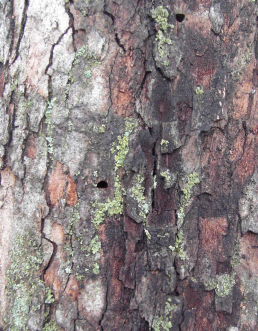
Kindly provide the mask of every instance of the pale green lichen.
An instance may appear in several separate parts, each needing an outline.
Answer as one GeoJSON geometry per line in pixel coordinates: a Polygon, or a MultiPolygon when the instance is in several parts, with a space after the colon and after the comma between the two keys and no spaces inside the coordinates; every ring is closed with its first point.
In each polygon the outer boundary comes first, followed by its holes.
{"type": "Polygon", "coordinates": [[[161,316],[155,321],[154,328],[155,331],[169,331],[172,327],[173,326],[171,321],[170,320],[172,311],[176,309],[176,305],[172,305],[171,303],[171,299],[169,297],[165,305],[165,307],[164,316],[161,316]]]}
{"type": "MultiPolygon", "coordinates": [[[[164,36],[164,35],[161,30],[159,30],[156,35],[156,39],[158,42],[158,51],[160,56],[163,57],[164,53],[164,44],[171,45],[172,45],[172,40],[169,38],[164,36]]],[[[163,64],[167,66],[169,64],[163,64]]]]}
{"type": "MultiPolygon", "coordinates": [[[[75,68],[80,61],[82,59],[86,60],[86,64],[84,72],[84,76],[86,80],[86,82],[88,82],[92,75],[93,69],[98,66],[100,62],[100,58],[94,54],[90,54],[88,51],[88,47],[89,46],[85,45],[79,49],[75,54],[74,60],[72,64],[72,66],[68,74],[68,81],[67,81],[65,94],[66,98],[66,106],[68,107],[67,101],[69,94],[70,88],[72,83],[74,83],[74,79],[73,72],[75,68]]],[[[82,10],[83,16],[87,16],[87,12],[84,10],[82,10]]]]}
{"type": "Polygon", "coordinates": [[[47,286],[45,293],[45,302],[46,304],[50,304],[54,302],[55,300],[55,299],[52,293],[50,288],[48,287],[47,286]]]}
{"type": "Polygon", "coordinates": [[[7,294],[9,305],[9,315],[7,319],[8,329],[13,331],[28,330],[27,324],[29,313],[38,310],[41,304],[39,301],[35,307],[35,301],[32,300],[40,293],[45,291],[44,283],[41,281],[37,272],[39,270],[42,263],[42,250],[39,244],[33,238],[33,233],[29,232],[18,236],[12,246],[11,264],[7,274],[7,294]]]}
{"type": "Polygon", "coordinates": [[[174,184],[176,180],[176,176],[172,175],[169,170],[170,169],[166,169],[166,170],[161,172],[160,174],[164,179],[164,188],[166,189],[171,188],[173,184],[174,184]]]}
{"type": "Polygon", "coordinates": [[[14,79],[11,84],[11,91],[13,92],[16,88],[18,85],[18,79],[14,79]]]}
{"type": "Polygon", "coordinates": [[[106,125],[104,124],[99,125],[101,126],[95,125],[91,125],[93,124],[89,125],[89,128],[92,128],[93,132],[98,134],[100,133],[104,133],[106,130],[106,125]]]}
{"type": "Polygon", "coordinates": [[[32,104],[32,101],[30,100],[26,100],[23,96],[23,101],[21,103],[22,107],[26,110],[29,110],[32,104]]]}
{"type": "Polygon", "coordinates": [[[169,145],[169,141],[167,140],[162,139],[161,142],[161,146],[166,145],[164,146],[168,146],[169,145]]]}
{"type": "Polygon", "coordinates": [[[94,54],[90,54],[88,51],[88,46],[86,45],[82,47],[76,52],[73,64],[73,66],[75,66],[79,63],[79,59],[82,58],[86,59],[87,63],[87,65],[85,68],[84,75],[86,79],[88,79],[92,76],[92,72],[93,68],[97,67],[100,62],[100,59],[94,54]]]}
{"type": "Polygon", "coordinates": [[[188,206],[190,203],[191,195],[193,187],[197,184],[200,183],[198,174],[195,172],[191,174],[187,177],[187,182],[183,189],[183,197],[180,204],[179,210],[177,214],[178,218],[177,227],[178,225],[178,232],[176,236],[175,246],[175,250],[178,256],[183,260],[187,259],[186,258],[184,250],[184,236],[183,231],[181,228],[184,221],[185,214],[185,210],[188,206]]]}
{"type": "Polygon", "coordinates": [[[205,290],[206,290],[210,291],[215,289],[217,285],[217,279],[209,279],[209,280],[210,281],[204,282],[205,290]]]}
{"type": "Polygon", "coordinates": [[[156,175],[154,175],[153,178],[153,188],[155,189],[157,186],[156,175]]]}
{"type": "Polygon", "coordinates": [[[71,132],[73,127],[73,124],[71,120],[69,120],[68,123],[68,131],[71,132]]]}
{"type": "Polygon", "coordinates": [[[72,236],[74,235],[74,227],[76,223],[80,220],[80,215],[79,211],[80,203],[80,198],[77,203],[73,208],[70,217],[67,230],[67,237],[68,241],[67,242],[64,246],[64,250],[65,250],[67,255],[67,259],[64,265],[62,266],[64,270],[67,274],[71,274],[73,270],[72,269],[73,261],[73,257],[74,253],[73,248],[71,244],[72,240],[72,236]]]}
{"type": "Polygon", "coordinates": [[[144,195],[144,191],[145,189],[143,185],[144,179],[143,175],[137,174],[136,178],[137,180],[136,184],[131,188],[131,196],[137,203],[140,211],[139,214],[143,220],[143,223],[146,224],[147,218],[147,216],[149,212],[149,206],[144,195]]]}
{"type": "Polygon", "coordinates": [[[187,182],[183,189],[183,196],[182,201],[181,201],[179,210],[177,214],[178,218],[178,228],[181,228],[185,215],[185,210],[188,206],[190,203],[191,193],[192,189],[196,184],[200,183],[199,177],[197,173],[195,172],[191,174],[190,174],[187,179],[187,182]]]}
{"type": "Polygon", "coordinates": [[[93,172],[93,177],[97,178],[98,176],[98,172],[96,171],[93,172]]]}
{"type": "Polygon", "coordinates": [[[89,244],[89,249],[91,250],[93,254],[95,254],[101,250],[101,243],[97,234],[91,241],[90,246],[89,244]]]}
{"type": "Polygon", "coordinates": [[[46,323],[43,329],[43,331],[57,331],[59,328],[55,320],[51,320],[47,323],[46,323]]]}
{"type": "Polygon", "coordinates": [[[235,245],[232,257],[231,256],[231,260],[230,262],[233,269],[235,269],[235,268],[240,262],[239,247],[239,243],[238,240],[235,244],[235,245]]]}
{"type": "MultiPolygon", "coordinates": [[[[172,45],[172,41],[167,35],[167,29],[170,28],[174,28],[174,26],[168,23],[168,20],[169,14],[167,9],[163,8],[163,6],[158,6],[158,7],[152,10],[151,13],[152,18],[154,19],[158,26],[158,31],[156,35],[156,40],[158,43],[158,51],[161,58],[164,54],[164,44],[172,45]]],[[[168,63],[164,63],[164,65],[168,65],[168,63]]]]}
{"type": "Polygon", "coordinates": [[[166,33],[168,28],[172,28],[175,27],[169,24],[168,25],[168,20],[169,14],[167,8],[166,10],[163,6],[159,6],[156,8],[151,10],[151,13],[152,17],[158,25],[161,30],[166,33]]]}
{"type": "Polygon", "coordinates": [[[80,215],[79,211],[80,201],[79,199],[77,203],[73,208],[73,210],[69,220],[68,229],[68,233],[69,237],[71,237],[73,233],[73,229],[75,224],[80,220],[80,215]]]}
{"type": "Polygon", "coordinates": [[[83,280],[85,276],[84,275],[79,273],[75,273],[76,279],[79,281],[83,280]]]}
{"type": "Polygon", "coordinates": [[[198,95],[202,95],[204,92],[202,88],[203,87],[197,86],[195,90],[195,93],[198,95]]]}
{"type": "Polygon", "coordinates": [[[84,74],[87,79],[89,79],[90,78],[92,74],[91,70],[85,70],[84,74]]]}
{"type": "Polygon", "coordinates": [[[98,263],[94,263],[93,273],[97,275],[98,275],[100,271],[99,268],[100,270],[98,263]]]}
{"type": "Polygon", "coordinates": [[[104,124],[102,124],[99,128],[99,132],[102,133],[104,133],[106,129],[106,125],[104,124]]]}
{"type": "Polygon", "coordinates": [[[214,279],[210,279],[208,282],[204,283],[205,289],[210,291],[211,290],[215,290],[216,295],[220,297],[225,297],[231,294],[232,292],[232,290],[235,284],[235,277],[236,273],[234,272],[230,273],[232,274],[228,274],[216,275],[218,276],[214,279]]]}
{"type": "Polygon", "coordinates": [[[111,217],[118,214],[122,214],[123,212],[123,193],[121,184],[119,180],[119,176],[118,174],[115,178],[114,189],[115,187],[114,198],[111,200],[108,198],[106,203],[95,202],[91,203],[94,208],[92,222],[94,225],[96,229],[97,229],[100,224],[103,223],[106,215],[110,217],[111,217]]]}
{"type": "Polygon", "coordinates": [[[168,321],[161,316],[160,316],[156,322],[155,321],[154,330],[157,331],[168,331],[172,328],[172,324],[171,321],[168,321]]]}
{"type": "MultiPolygon", "coordinates": [[[[125,131],[124,135],[118,137],[118,141],[113,144],[111,151],[114,155],[116,175],[114,179],[114,196],[112,200],[109,197],[105,203],[96,201],[91,203],[94,208],[92,215],[92,223],[97,231],[99,226],[104,222],[106,216],[110,217],[124,213],[123,212],[123,199],[124,191],[122,187],[119,175],[119,169],[123,167],[125,158],[129,150],[129,137],[132,132],[137,125],[131,120],[127,119],[125,123],[125,131]]],[[[89,248],[95,256],[100,250],[101,248],[101,243],[99,239],[98,235],[95,235],[91,242],[89,248]]],[[[99,268],[96,267],[97,263],[95,263],[93,271],[97,275],[99,272],[99,268]]]]}
{"type": "Polygon", "coordinates": [[[78,64],[80,56],[81,57],[82,57],[86,58],[88,55],[88,51],[87,53],[88,48],[86,44],[85,46],[81,47],[76,53],[75,56],[74,65],[78,64]]]}
{"type": "Polygon", "coordinates": [[[183,243],[184,237],[182,229],[180,229],[177,234],[176,237],[175,246],[175,250],[178,256],[183,260],[187,259],[186,258],[186,257],[183,247],[183,243]]]}
{"type": "Polygon", "coordinates": [[[152,239],[151,238],[151,235],[149,231],[145,228],[144,231],[148,240],[152,239]]]}
{"type": "Polygon", "coordinates": [[[169,183],[171,180],[171,176],[168,169],[166,171],[162,172],[161,171],[161,175],[164,179],[165,177],[165,180],[169,183]]]}
{"type": "Polygon", "coordinates": [[[134,124],[130,119],[128,119],[125,124],[125,132],[123,136],[118,136],[118,142],[114,143],[111,149],[111,152],[115,154],[115,171],[117,171],[121,166],[122,168],[124,164],[124,160],[129,150],[129,137],[130,135],[133,131],[136,126],[135,122],[134,124]]]}
{"type": "Polygon", "coordinates": [[[217,286],[216,284],[215,292],[219,297],[223,297],[228,296],[231,292],[232,294],[232,290],[235,284],[235,272],[234,272],[230,274],[225,274],[218,277],[217,286]]]}
{"type": "Polygon", "coordinates": [[[47,108],[45,112],[45,122],[47,125],[47,134],[46,138],[47,142],[47,149],[51,160],[53,161],[53,157],[54,151],[52,135],[53,125],[51,117],[52,109],[54,105],[56,98],[55,98],[51,100],[53,101],[47,101],[47,108]]]}

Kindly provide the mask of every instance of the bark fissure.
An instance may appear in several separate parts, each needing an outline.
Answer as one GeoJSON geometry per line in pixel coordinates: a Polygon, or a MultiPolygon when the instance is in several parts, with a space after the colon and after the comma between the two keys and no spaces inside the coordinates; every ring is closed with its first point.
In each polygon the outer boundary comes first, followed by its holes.
{"type": "MultiPolygon", "coordinates": [[[[10,29],[8,34],[11,35],[11,41],[9,47],[9,53],[10,55],[13,48],[14,40],[15,21],[14,15],[14,0],[11,0],[10,3],[11,4],[10,15],[12,19],[11,20],[10,29]]],[[[5,62],[6,67],[10,66],[9,65],[9,59],[8,57],[6,64],[5,62]]],[[[6,1],[6,6],[3,11],[3,12],[5,11],[7,6],[7,2],[6,1]]]]}
{"type": "Polygon", "coordinates": [[[118,33],[115,33],[115,41],[116,41],[118,46],[122,49],[125,54],[126,52],[126,48],[125,47],[121,42],[121,41],[118,36],[118,33]]]}
{"type": "Polygon", "coordinates": [[[48,69],[52,66],[53,62],[53,58],[54,48],[58,45],[59,45],[64,36],[66,35],[70,28],[70,25],[65,31],[65,32],[60,35],[56,43],[54,43],[51,47],[49,58],[49,62],[45,70],[45,74],[47,74],[51,79],[51,75],[48,74],[48,69]]]}
{"type": "Polygon", "coordinates": [[[15,61],[16,61],[19,55],[19,52],[20,44],[22,40],[24,34],[27,18],[27,13],[29,5],[29,0],[24,0],[24,8],[23,10],[21,23],[18,40],[17,39],[17,44],[15,46],[15,56],[13,61],[12,62],[13,65],[15,61]]]}
{"type": "Polygon", "coordinates": [[[42,273],[42,280],[44,280],[44,277],[47,271],[51,266],[55,258],[57,251],[57,244],[55,243],[45,236],[44,232],[43,234],[43,238],[47,240],[48,242],[52,244],[53,248],[53,252],[46,267],[44,269],[42,273]]]}

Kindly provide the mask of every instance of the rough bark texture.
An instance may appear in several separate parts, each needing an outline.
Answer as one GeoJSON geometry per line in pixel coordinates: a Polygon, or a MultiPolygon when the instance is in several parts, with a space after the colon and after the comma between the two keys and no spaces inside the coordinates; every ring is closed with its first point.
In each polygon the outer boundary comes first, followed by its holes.
{"type": "Polygon", "coordinates": [[[0,153],[1,178],[0,197],[0,330],[130,331],[167,331],[258,330],[258,169],[258,120],[257,109],[258,65],[257,4],[250,0],[165,0],[161,2],[148,0],[0,0],[0,153]]]}

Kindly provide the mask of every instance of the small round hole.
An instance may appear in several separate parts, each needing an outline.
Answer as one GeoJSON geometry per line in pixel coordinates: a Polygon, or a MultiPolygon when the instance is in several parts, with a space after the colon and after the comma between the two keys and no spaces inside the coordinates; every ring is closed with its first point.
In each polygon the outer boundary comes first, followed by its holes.
{"type": "Polygon", "coordinates": [[[181,13],[182,14],[176,14],[176,20],[179,22],[183,22],[185,18],[185,15],[181,13]]]}
{"type": "Polygon", "coordinates": [[[108,187],[108,183],[105,181],[100,181],[99,183],[98,181],[97,188],[102,188],[100,189],[104,188],[107,188],[108,187]]]}

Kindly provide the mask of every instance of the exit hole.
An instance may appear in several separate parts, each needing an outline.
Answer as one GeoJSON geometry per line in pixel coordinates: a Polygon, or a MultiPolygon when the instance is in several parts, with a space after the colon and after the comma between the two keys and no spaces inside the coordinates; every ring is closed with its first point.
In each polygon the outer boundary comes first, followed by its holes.
{"type": "Polygon", "coordinates": [[[100,181],[99,183],[98,181],[97,188],[102,188],[100,189],[107,188],[108,187],[108,183],[105,181],[100,181]]]}
{"type": "Polygon", "coordinates": [[[183,14],[176,14],[176,20],[179,22],[183,22],[185,18],[185,15],[183,14]]]}

